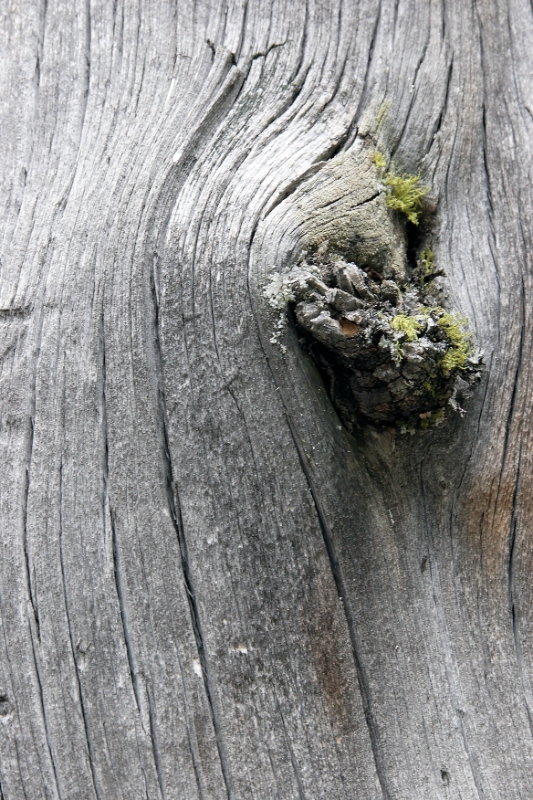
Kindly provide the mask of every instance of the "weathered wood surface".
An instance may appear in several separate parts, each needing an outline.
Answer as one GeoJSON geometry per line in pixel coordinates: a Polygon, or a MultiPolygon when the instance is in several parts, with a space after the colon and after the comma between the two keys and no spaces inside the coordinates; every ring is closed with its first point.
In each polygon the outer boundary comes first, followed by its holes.
{"type": "Polygon", "coordinates": [[[454,799],[513,800],[531,798],[533,705],[531,357],[532,257],[533,12],[526,0],[419,0],[172,2],[165,0],[5,1],[1,19],[1,330],[0,795],[4,800],[185,800],[454,799]],[[422,171],[438,204],[438,254],[454,305],[469,316],[487,360],[486,378],[465,416],[427,435],[407,437],[370,433],[356,442],[343,431],[314,369],[289,333],[287,354],[269,343],[272,321],[261,292],[269,268],[287,263],[312,224],[312,180],[321,163],[350,148],[385,100],[388,111],[380,135],[401,168],[422,171]]]}

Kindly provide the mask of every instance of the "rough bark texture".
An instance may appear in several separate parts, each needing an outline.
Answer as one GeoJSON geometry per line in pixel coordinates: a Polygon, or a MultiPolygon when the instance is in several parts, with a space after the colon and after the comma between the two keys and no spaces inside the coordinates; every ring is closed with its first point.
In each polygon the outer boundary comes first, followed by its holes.
{"type": "Polygon", "coordinates": [[[156,0],[5,0],[0,22],[2,98],[0,113],[1,272],[0,277],[1,516],[0,603],[0,797],[4,800],[383,800],[525,800],[532,795],[533,652],[531,370],[532,247],[533,11],[527,0],[372,0],[207,2],[156,0]],[[468,316],[486,356],[487,372],[466,416],[414,437],[369,430],[354,440],[341,426],[314,366],[288,330],[285,353],[270,342],[273,320],[262,294],[269,269],[288,264],[313,229],[313,176],[372,128],[399,168],[422,174],[437,204],[435,251],[455,307],[468,316]]]}

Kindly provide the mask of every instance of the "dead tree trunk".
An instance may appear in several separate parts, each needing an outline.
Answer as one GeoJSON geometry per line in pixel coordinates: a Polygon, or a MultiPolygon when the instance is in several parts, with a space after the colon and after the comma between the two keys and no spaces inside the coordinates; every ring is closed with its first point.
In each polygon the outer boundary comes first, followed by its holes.
{"type": "Polygon", "coordinates": [[[381,0],[182,2],[175,0],[5,1],[2,19],[0,359],[2,556],[0,562],[0,797],[4,800],[355,800],[514,800],[531,798],[533,687],[532,511],[531,372],[532,246],[533,12],[526,0],[381,0]],[[283,332],[284,349],[271,343],[273,318],[262,295],[269,271],[290,265],[316,210],[304,198],[324,166],[357,147],[363,135],[377,137],[399,170],[420,171],[436,205],[433,244],[454,307],[467,316],[485,355],[485,375],[463,419],[453,415],[438,429],[409,436],[367,428],[353,437],[343,428],[317,371],[290,327],[283,332]]]}

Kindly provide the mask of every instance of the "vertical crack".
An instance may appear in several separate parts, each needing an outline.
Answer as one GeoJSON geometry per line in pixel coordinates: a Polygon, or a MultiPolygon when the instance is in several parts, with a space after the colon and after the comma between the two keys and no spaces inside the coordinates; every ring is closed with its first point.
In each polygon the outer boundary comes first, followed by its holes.
{"type": "Polygon", "coordinates": [[[86,0],[85,15],[85,54],[84,77],[85,86],[83,96],[83,108],[80,128],[83,128],[84,123],[87,110],[90,86],[91,52],[91,0],[86,0]]]}
{"type": "Polygon", "coordinates": [[[40,624],[37,599],[34,592],[31,570],[28,522],[28,515],[31,479],[31,464],[33,455],[36,411],[37,401],[37,370],[39,358],[42,333],[43,316],[41,310],[37,318],[36,341],[33,356],[30,387],[30,403],[25,460],[26,464],[23,494],[22,523],[22,542],[28,587],[28,595],[33,611],[38,638],[40,642],[40,624]]]}
{"type": "MultiPolygon", "coordinates": [[[[287,422],[303,473],[313,500],[337,592],[342,604],[347,625],[358,682],[377,776],[385,800],[392,800],[392,795],[387,783],[387,772],[380,752],[377,727],[372,708],[370,689],[361,661],[353,617],[348,603],[342,573],[335,552],[329,527],[314,485],[305,454],[291,417],[282,387],[277,379],[263,341],[263,335],[258,320],[250,284],[251,261],[249,262],[247,287],[251,306],[256,323],[259,342],[274,385],[279,394],[284,409],[287,422]]],[[[253,230],[248,252],[252,253],[252,244],[256,229],[253,230]]]]}
{"type": "Polygon", "coordinates": [[[295,776],[298,788],[298,793],[300,800],[306,800],[306,796],[301,775],[287,729],[281,708],[278,705],[278,709],[282,724],[286,745],[289,752],[291,763],[295,776]]]}
{"type": "Polygon", "coordinates": [[[109,508],[109,514],[111,531],[114,575],[115,585],[118,601],[122,627],[131,682],[138,711],[142,722],[143,719],[142,708],[142,699],[139,684],[138,670],[134,653],[131,634],[130,633],[123,578],[118,549],[115,522],[113,511],[109,508]]]}
{"type": "Polygon", "coordinates": [[[26,453],[26,460],[25,481],[23,495],[22,525],[23,529],[22,543],[24,556],[28,588],[28,594],[34,617],[38,639],[40,640],[40,621],[39,617],[37,599],[34,594],[33,582],[31,575],[31,569],[29,549],[28,514],[29,499],[31,478],[31,463],[33,450],[34,434],[35,389],[33,393],[32,409],[30,413],[28,442],[26,453]]]}
{"type": "Polygon", "coordinates": [[[95,763],[94,750],[90,734],[84,701],[83,691],[78,662],[76,658],[73,630],[69,610],[69,606],[64,559],[63,540],[62,499],[62,486],[63,460],[61,457],[59,483],[60,490],[59,495],[59,536],[60,564],[67,622],[71,652],[80,705],[80,709],[84,728],[87,745],[87,751],[94,792],[97,800],[103,800],[100,795],[98,790],[95,770],[95,763]]]}
{"type": "MultiPolygon", "coordinates": [[[[46,741],[51,764],[59,800],[62,800],[63,796],[61,791],[60,784],[55,761],[53,754],[48,722],[45,708],[44,695],[38,658],[32,630],[30,622],[29,631],[36,676],[39,693],[39,699],[46,741]]],[[[4,797],[0,792],[0,800],[4,797]]]]}
{"type": "Polygon", "coordinates": [[[167,800],[166,784],[164,775],[164,771],[157,733],[156,718],[150,686],[147,684],[146,688],[148,703],[148,712],[153,754],[160,791],[163,800],[167,800]]]}
{"type": "Polygon", "coordinates": [[[313,482],[304,452],[290,417],[282,392],[280,387],[280,394],[285,407],[288,424],[297,452],[301,467],[309,488],[316,509],[318,520],[329,561],[337,592],[342,604],[347,624],[354,661],[359,684],[368,731],[375,764],[376,772],[385,800],[393,800],[387,784],[387,773],[380,753],[376,721],[373,713],[369,685],[362,665],[353,617],[348,603],[341,569],[336,556],[330,530],[313,482]]]}
{"type": "Polygon", "coordinates": [[[159,332],[159,304],[153,271],[150,276],[150,285],[153,305],[154,345],[156,365],[159,386],[158,391],[158,410],[166,491],[168,508],[179,546],[182,570],[192,627],[201,668],[204,688],[212,722],[222,775],[228,799],[233,795],[230,773],[229,761],[210,683],[208,663],[200,619],[189,562],[188,550],[183,523],[177,483],[174,479],[169,445],[166,406],[163,383],[162,353],[159,332]]]}
{"type": "MultiPolygon", "coordinates": [[[[438,571],[432,528],[427,515],[428,497],[425,486],[423,465],[421,461],[420,468],[419,484],[421,488],[422,506],[424,510],[424,528],[427,534],[429,558],[429,568],[432,588],[432,592],[438,627],[443,647],[445,651],[444,666],[453,703],[453,707],[468,763],[473,782],[478,798],[484,798],[482,776],[476,763],[474,751],[464,715],[461,709],[463,705],[462,700],[460,678],[456,677],[453,649],[450,641],[443,598],[438,571]]],[[[450,530],[453,530],[453,523],[450,519],[450,530]]]]}
{"type": "Polygon", "coordinates": [[[142,722],[143,721],[141,691],[139,685],[138,673],[132,640],[129,628],[129,616],[127,611],[126,596],[118,546],[114,513],[109,502],[109,447],[106,392],[107,388],[106,354],[105,349],[104,321],[102,312],[100,327],[100,361],[101,383],[101,416],[102,436],[104,447],[103,476],[103,506],[102,510],[105,530],[108,517],[111,531],[111,543],[112,549],[114,578],[129,669],[132,686],[137,707],[142,722]]]}

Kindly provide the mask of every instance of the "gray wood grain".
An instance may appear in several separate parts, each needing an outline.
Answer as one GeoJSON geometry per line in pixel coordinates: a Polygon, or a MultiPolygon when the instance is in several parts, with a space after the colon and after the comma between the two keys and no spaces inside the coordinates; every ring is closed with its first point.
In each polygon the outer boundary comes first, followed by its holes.
{"type": "Polygon", "coordinates": [[[223,800],[373,800],[517,800],[531,797],[533,684],[531,368],[533,12],[526,0],[302,2],[54,1],[4,3],[0,24],[0,199],[2,210],[0,264],[0,515],[0,797],[4,800],[223,800]],[[270,342],[276,319],[262,294],[268,274],[290,264],[315,225],[316,187],[325,164],[357,147],[363,135],[372,135],[400,171],[421,172],[437,208],[434,248],[453,306],[469,317],[488,367],[464,419],[452,417],[439,429],[411,437],[369,430],[353,438],[341,427],[318,374],[289,327],[282,336],[286,351],[270,342]]]}

